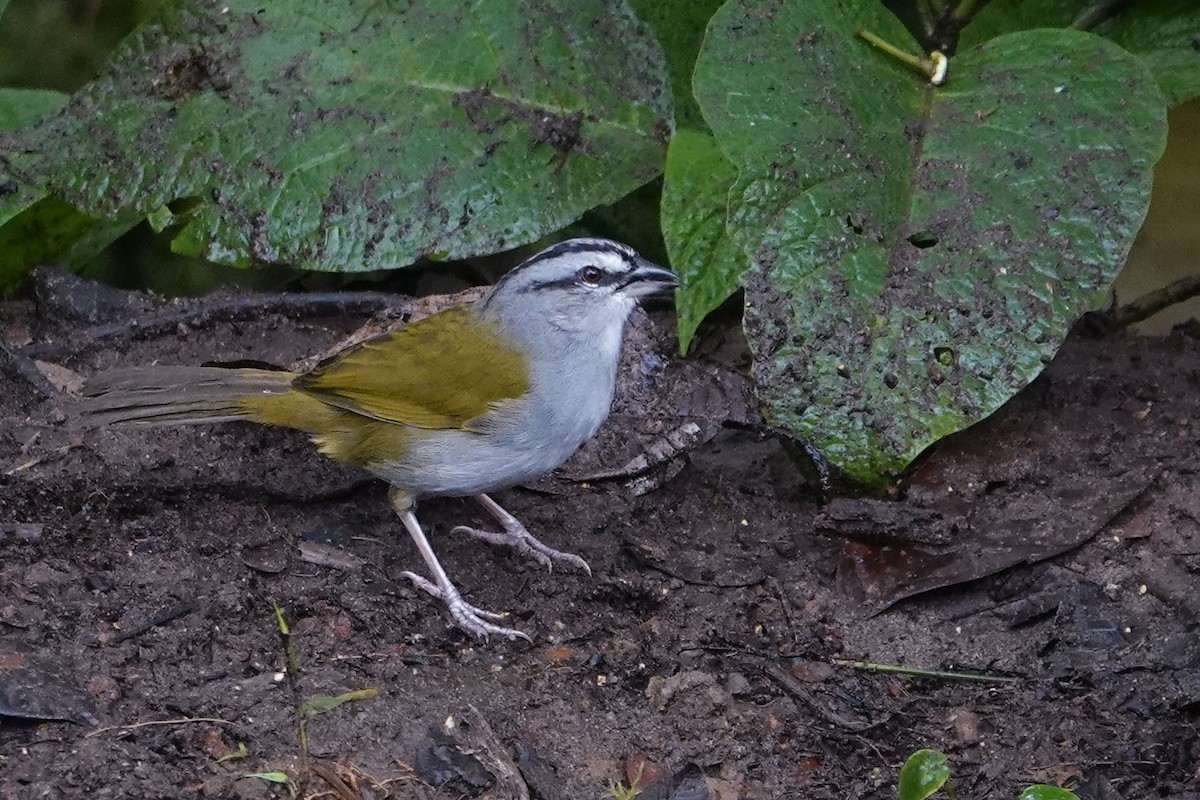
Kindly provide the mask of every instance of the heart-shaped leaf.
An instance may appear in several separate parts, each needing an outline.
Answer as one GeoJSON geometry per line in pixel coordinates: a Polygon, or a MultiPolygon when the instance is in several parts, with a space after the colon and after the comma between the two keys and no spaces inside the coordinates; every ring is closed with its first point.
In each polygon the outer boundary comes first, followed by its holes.
{"type": "Polygon", "coordinates": [[[876,485],[902,469],[929,444],[986,416],[1042,371],[1076,318],[1102,301],[1146,212],[1153,165],[1165,143],[1165,104],[1144,64],[1099,36],[1075,31],[1037,30],[1001,36],[952,59],[948,84],[934,89],[894,59],[855,37],[861,26],[914,53],[918,49],[906,29],[874,0],[848,0],[819,4],[732,0],[715,15],[696,67],[695,93],[721,148],[741,170],[730,196],[730,228],[753,263],[746,277],[745,322],[754,357],[754,376],[767,418],[780,429],[811,443],[852,478],[876,485]]]}
{"type": "Polygon", "coordinates": [[[737,170],[721,152],[711,134],[682,128],[669,145],[661,205],[662,228],[671,263],[677,272],[681,285],[676,297],[677,325],[681,351],[686,352],[691,339],[706,315],[718,307],[736,291],[748,263],[744,254],[734,243],[726,228],[728,195],[737,177],[737,170]]]}
{"type": "Polygon", "coordinates": [[[1105,36],[1142,58],[1153,74],[1170,106],[1200,95],[1200,53],[1196,44],[1200,39],[1200,4],[1192,0],[1145,0],[1105,7],[1094,0],[1060,0],[1049,4],[1035,0],[994,0],[984,6],[973,22],[964,29],[960,42],[960,48],[968,49],[1000,34],[1036,28],[1067,26],[1078,20],[1095,33],[1105,36]],[[1106,12],[1110,15],[1092,20],[1079,18],[1082,13],[1090,10],[1106,12]]]}
{"type": "Polygon", "coordinates": [[[622,0],[585,0],[570,4],[505,0],[478,4],[279,0],[182,0],[165,5],[158,18],[126,40],[103,75],[81,91],[59,115],[28,134],[0,144],[24,179],[95,216],[134,208],[158,226],[182,224],[173,246],[179,251],[225,263],[282,262],[315,269],[358,270],[405,265],[421,257],[462,257],[525,244],[578,218],[587,208],[617,199],[659,174],[671,128],[671,106],[661,48],[622,0]]]}
{"type": "Polygon", "coordinates": [[[900,771],[897,794],[899,800],[925,800],[944,786],[950,777],[947,755],[932,749],[923,749],[914,752],[906,760],[900,771]]]}
{"type": "Polygon", "coordinates": [[[709,20],[723,0],[628,0],[638,17],[649,25],[664,50],[675,107],[675,120],[678,128],[708,129],[692,94],[692,77],[695,61],[709,20]]]}
{"type": "MultiPolygon", "coordinates": [[[[61,199],[47,196],[45,191],[29,184],[0,166],[0,296],[17,286],[31,266],[52,261],[71,264],[86,260],[138,222],[136,218],[99,221],[80,212],[61,199]]],[[[53,91],[6,88],[0,90],[0,131],[17,131],[56,111],[68,101],[67,95],[53,91]]]]}
{"type": "Polygon", "coordinates": [[[1077,795],[1069,791],[1056,786],[1041,784],[1037,784],[1025,788],[1018,796],[1016,800],[1078,800],[1077,795]]]}

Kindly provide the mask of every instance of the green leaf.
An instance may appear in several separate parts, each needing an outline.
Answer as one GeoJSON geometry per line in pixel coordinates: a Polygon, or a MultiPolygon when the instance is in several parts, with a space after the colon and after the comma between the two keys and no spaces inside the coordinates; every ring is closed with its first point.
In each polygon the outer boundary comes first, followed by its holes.
{"type": "MultiPolygon", "coordinates": [[[[1127,6],[1109,18],[1101,21],[1090,31],[1104,36],[1143,58],[1171,106],[1200,95],[1200,55],[1195,44],[1200,38],[1200,5],[1194,0],[1140,0],[1127,6]]],[[[1004,33],[1040,28],[1069,26],[1086,10],[1094,6],[1096,0],[991,0],[960,36],[959,48],[966,50],[1004,33]]]]}
{"type": "Polygon", "coordinates": [[[283,609],[276,603],[272,600],[272,608],[276,621],[278,630],[282,636],[286,637],[290,636],[290,627],[286,619],[283,609]]]}
{"type": "Polygon", "coordinates": [[[54,91],[36,89],[0,88],[0,131],[14,131],[32,124],[41,118],[61,108],[69,100],[68,95],[54,91]]]}
{"type": "Polygon", "coordinates": [[[1200,5],[1195,0],[1142,0],[1112,19],[1096,27],[1093,32],[1105,36],[1143,59],[1170,105],[1176,105],[1200,95],[1200,5]]]}
{"type": "Polygon", "coordinates": [[[230,752],[216,759],[216,763],[220,764],[247,758],[249,754],[248,750],[244,742],[239,742],[236,750],[230,752]]]}
{"type": "Polygon", "coordinates": [[[1019,794],[1017,800],[1078,800],[1077,795],[1069,791],[1056,786],[1039,784],[1027,787],[1019,794]]]}
{"type": "Polygon", "coordinates": [[[906,760],[900,771],[898,786],[898,800],[925,800],[944,786],[951,776],[947,756],[939,751],[928,749],[921,749],[911,754],[906,760]]]}
{"type": "MultiPolygon", "coordinates": [[[[62,106],[68,99],[67,95],[50,91],[8,88],[0,88],[0,131],[15,131],[33,123],[62,106]]],[[[0,160],[0,225],[4,224],[36,203],[45,196],[45,192],[28,185],[6,169],[0,160]]],[[[3,262],[10,262],[12,257],[0,252],[0,287],[5,283],[3,262]]]]}
{"type": "Polygon", "coordinates": [[[243,776],[245,778],[253,778],[277,784],[285,784],[289,783],[289,777],[286,773],[276,771],[270,772],[250,773],[243,776]]]}
{"type": "Polygon", "coordinates": [[[333,710],[348,702],[370,699],[378,695],[380,690],[373,688],[369,688],[347,692],[336,696],[323,695],[313,697],[301,704],[300,713],[304,716],[313,716],[333,710]]]}
{"type": "Polygon", "coordinates": [[[668,149],[661,208],[662,227],[672,266],[679,277],[681,285],[676,297],[677,325],[681,351],[686,352],[692,338],[705,316],[719,306],[737,290],[748,262],[742,251],[736,247],[726,228],[728,194],[737,177],[737,169],[722,155],[712,135],[684,129],[677,132],[668,149]]]}
{"type": "Polygon", "coordinates": [[[43,196],[6,221],[0,228],[0,293],[18,283],[32,266],[50,261],[93,227],[95,220],[80,213],[70,205],[56,198],[43,196]]]}
{"type": "Polygon", "coordinates": [[[965,52],[993,38],[1007,33],[1042,28],[1064,28],[1070,26],[1082,10],[1093,4],[1094,0],[989,0],[961,33],[958,43],[958,52],[965,52]]]}
{"type": "Polygon", "coordinates": [[[918,51],[914,40],[875,0],[812,4],[732,0],[715,16],[696,68],[696,95],[722,149],[742,170],[730,197],[729,226],[753,263],[746,276],[745,324],[754,359],[754,378],[766,418],[781,430],[811,443],[852,479],[877,486],[902,469],[928,445],[985,417],[1042,371],[1077,316],[1101,303],[1145,214],[1154,165],[1165,143],[1165,106],[1141,61],[1101,37],[1074,31],[1039,30],[1006,35],[953,59],[948,85],[933,90],[896,61],[855,38],[856,29],[867,28],[905,50],[918,51]]]}
{"type": "Polygon", "coordinates": [[[689,128],[706,131],[708,127],[692,94],[692,76],[697,55],[703,39],[708,21],[724,0],[629,0],[631,6],[640,19],[649,25],[664,50],[674,103],[675,121],[678,128],[689,128]]]}
{"type": "MultiPolygon", "coordinates": [[[[116,218],[101,222],[27,182],[0,167],[0,296],[7,294],[20,282],[31,267],[53,261],[75,266],[82,264],[137,223],[137,218],[116,218]]],[[[68,100],[68,96],[59,92],[27,89],[0,89],[0,131],[15,131],[30,125],[61,108],[68,100]]]]}
{"type": "Polygon", "coordinates": [[[509,248],[534,240],[578,218],[588,208],[617,199],[659,174],[673,123],[662,53],[649,31],[620,0],[585,0],[565,5],[544,0],[501,0],[480,4],[427,3],[381,4],[374,0],[248,2],[244,0],[179,0],[124,42],[101,77],[84,88],[58,116],[31,132],[0,143],[41,187],[95,216],[133,208],[146,216],[180,198],[197,198],[172,246],[179,252],[231,264],[284,262],[307,268],[350,271],[401,266],[426,255],[454,258],[509,248]]]}

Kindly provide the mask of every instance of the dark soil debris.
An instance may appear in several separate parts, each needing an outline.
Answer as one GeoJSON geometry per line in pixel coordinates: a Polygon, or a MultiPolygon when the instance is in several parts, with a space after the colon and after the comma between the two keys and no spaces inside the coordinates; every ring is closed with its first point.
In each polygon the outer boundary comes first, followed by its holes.
{"type": "Polygon", "coordinates": [[[160,73],[152,81],[153,93],[162,99],[170,101],[178,101],[209,90],[222,94],[231,88],[230,80],[217,60],[202,49],[195,48],[174,58],[162,66],[160,73]]]}
{"type": "Polygon", "coordinates": [[[455,96],[454,105],[464,111],[472,128],[479,133],[492,134],[511,121],[519,120],[529,124],[533,144],[547,144],[562,156],[580,148],[583,143],[581,133],[584,117],[582,112],[555,114],[498,96],[487,88],[473,90],[461,92],[455,96]]]}
{"type": "Polygon", "coordinates": [[[472,603],[509,610],[535,643],[471,642],[400,575],[419,563],[376,482],[318,457],[301,435],[237,424],[174,430],[77,430],[73,399],[35,379],[45,361],[82,376],[118,365],[256,360],[285,365],[322,353],[378,310],[376,304],[232,296],[182,304],[67,289],[47,280],[36,301],[0,303],[0,335],[8,365],[0,379],[0,652],[33,654],[74,701],[48,716],[95,717],[100,725],[20,720],[20,707],[0,721],[0,798],[288,797],[288,787],[245,775],[285,771],[310,797],[599,799],[643,763],[650,798],[894,799],[896,770],[911,750],[933,746],[949,753],[960,797],[1012,798],[1028,782],[1064,783],[1089,798],[1197,798],[1200,692],[1196,573],[1200,566],[1199,340],[1183,330],[1164,340],[1072,338],[1032,389],[925,460],[895,507],[844,501],[824,511],[777,443],[752,431],[745,379],[709,360],[671,356],[669,318],[635,319],[615,414],[599,438],[557,475],[501,500],[547,542],[586,556],[595,575],[551,574],[450,532],[454,524],[483,522],[466,500],[428,501],[421,512],[442,558],[472,603]],[[929,552],[934,567],[979,560],[1031,543],[1036,551],[993,574],[945,589],[939,579],[882,613],[862,595],[881,576],[883,548],[929,552]],[[296,711],[272,603],[284,608],[297,654],[299,699],[379,690],[307,719],[307,762],[298,747],[296,711]],[[973,682],[872,672],[856,662],[962,671],[1013,681],[973,682]],[[846,570],[849,546],[860,569],[846,570]],[[671,447],[648,445],[669,433],[671,447]]]}

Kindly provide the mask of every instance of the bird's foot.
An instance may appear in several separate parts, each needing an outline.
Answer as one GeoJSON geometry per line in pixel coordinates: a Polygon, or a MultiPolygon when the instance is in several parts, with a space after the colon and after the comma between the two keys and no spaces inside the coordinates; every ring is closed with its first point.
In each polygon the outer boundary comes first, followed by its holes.
{"type": "Polygon", "coordinates": [[[493,634],[515,639],[520,638],[531,642],[530,637],[521,631],[496,625],[487,620],[498,621],[504,619],[506,615],[476,607],[466,602],[454,585],[448,582],[442,587],[421,576],[406,570],[401,576],[409,579],[416,587],[441,600],[445,603],[458,627],[474,636],[486,639],[493,634]]]}
{"type": "Polygon", "coordinates": [[[514,520],[514,524],[505,526],[505,531],[501,533],[472,528],[467,526],[456,526],[451,533],[464,533],[492,544],[510,547],[520,555],[535,561],[551,572],[556,561],[572,565],[590,576],[591,570],[587,562],[578,555],[557,550],[546,545],[531,534],[521,523],[514,520]]]}

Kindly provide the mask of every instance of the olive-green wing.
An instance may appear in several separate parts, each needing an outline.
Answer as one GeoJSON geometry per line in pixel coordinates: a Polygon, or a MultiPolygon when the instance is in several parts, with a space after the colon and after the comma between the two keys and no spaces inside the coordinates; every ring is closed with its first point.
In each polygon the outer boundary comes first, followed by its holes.
{"type": "Polygon", "coordinates": [[[519,397],[527,391],[530,379],[524,356],[493,324],[479,320],[468,307],[446,310],[393,332],[371,339],[321,362],[311,371],[297,377],[292,386],[334,406],[376,419],[428,429],[460,429],[504,401],[519,397]]]}

